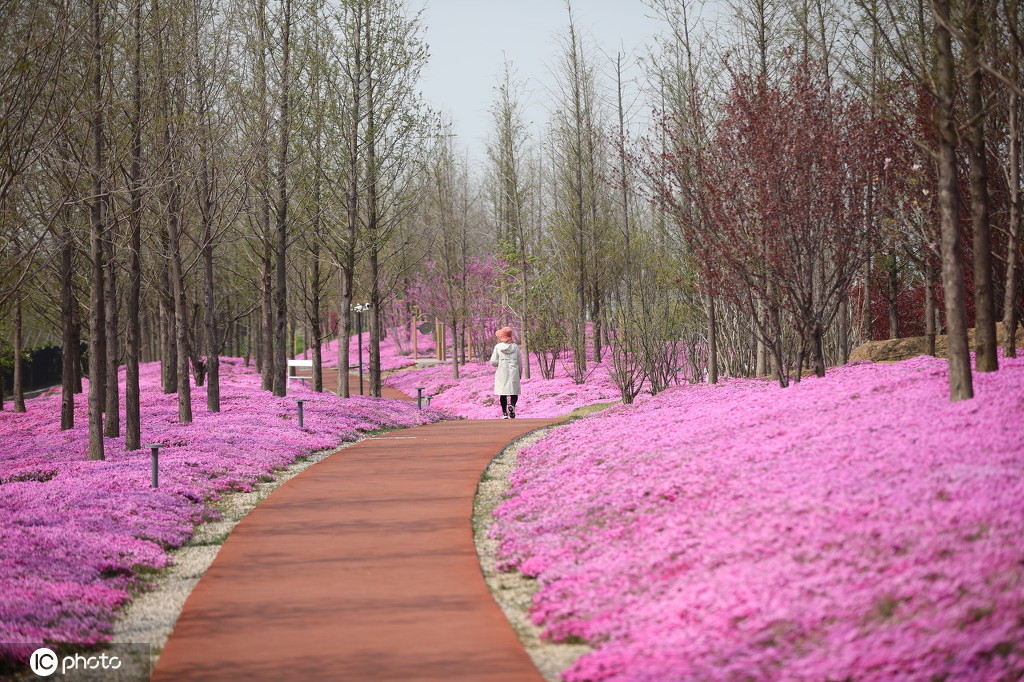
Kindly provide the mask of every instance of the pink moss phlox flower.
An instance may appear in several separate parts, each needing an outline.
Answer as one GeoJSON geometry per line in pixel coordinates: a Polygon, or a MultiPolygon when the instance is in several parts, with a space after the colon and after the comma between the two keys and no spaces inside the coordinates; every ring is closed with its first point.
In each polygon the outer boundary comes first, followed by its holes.
{"type": "MultiPolygon", "coordinates": [[[[150,450],[125,451],[122,438],[105,439],[106,460],[87,461],[87,408],[83,395],[76,399],[76,429],[59,431],[61,398],[58,390],[27,401],[27,413],[0,412],[0,643],[72,642],[89,644],[109,640],[116,610],[129,599],[129,588],[140,584],[140,569],[165,567],[169,561],[168,549],[182,545],[191,535],[195,524],[216,514],[208,505],[226,491],[249,490],[256,481],[293,462],[298,456],[354,440],[373,430],[420,425],[445,417],[434,409],[417,410],[415,403],[356,396],[346,400],[292,382],[288,397],[275,397],[259,388],[259,376],[236,359],[224,358],[221,365],[222,412],[210,414],[205,407],[206,387],[193,388],[193,423],[177,423],[177,394],[163,394],[158,363],[141,367],[142,443],[165,443],[159,457],[159,488],[150,488],[150,450]],[[304,428],[298,429],[296,397],[305,399],[304,428]]],[[[31,648],[0,645],[0,660],[26,660],[31,648]]]]}
{"type": "Polygon", "coordinates": [[[558,429],[520,455],[509,499],[497,509],[495,531],[504,565],[536,577],[541,585],[532,613],[553,640],[580,637],[597,647],[564,673],[567,681],[768,680],[1017,679],[1024,671],[1024,359],[1003,359],[999,372],[974,374],[975,399],[949,403],[946,361],[921,356],[898,364],[850,364],[782,390],[768,381],[746,380],[675,388],[631,406],[618,406],[558,429]]]}
{"type": "MultiPolygon", "coordinates": [[[[385,372],[415,365],[416,361],[413,354],[413,343],[410,330],[405,328],[397,329],[391,328],[389,333],[381,342],[381,369],[385,372]]],[[[435,350],[435,343],[432,334],[424,334],[417,331],[416,349],[420,358],[433,357],[435,350]]],[[[335,339],[322,345],[322,367],[338,367],[338,341],[335,339]]],[[[359,363],[359,345],[354,334],[350,341],[349,356],[349,367],[357,367],[359,363]]],[[[365,371],[369,370],[369,332],[362,332],[362,363],[365,371]]],[[[300,359],[311,359],[311,351],[295,356],[300,359]]]]}
{"type": "MultiPolygon", "coordinates": [[[[427,368],[403,371],[387,376],[384,383],[415,397],[417,387],[424,387],[424,395],[432,395],[431,406],[460,417],[476,419],[498,418],[501,414],[499,400],[493,392],[494,368],[487,362],[473,361],[459,367],[459,380],[452,379],[452,369],[449,363],[427,368]]],[[[592,372],[584,384],[575,384],[569,375],[567,362],[558,364],[553,380],[544,379],[537,369],[537,362],[534,357],[532,378],[522,380],[522,390],[517,407],[517,415],[526,418],[547,418],[565,415],[577,408],[597,403],[614,402],[620,399],[620,393],[609,376],[607,364],[592,364],[592,372]]]]}

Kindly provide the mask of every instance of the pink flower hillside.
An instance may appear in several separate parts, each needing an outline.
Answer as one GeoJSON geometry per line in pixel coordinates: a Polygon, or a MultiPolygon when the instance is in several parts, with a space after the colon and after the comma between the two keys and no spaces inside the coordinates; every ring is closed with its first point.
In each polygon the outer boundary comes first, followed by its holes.
{"type": "Polygon", "coordinates": [[[28,413],[0,412],[0,643],[28,643],[23,646],[0,644],[0,664],[25,659],[40,642],[90,644],[109,640],[115,611],[129,599],[128,588],[140,582],[139,569],[165,567],[170,560],[166,550],[182,544],[192,535],[193,525],[214,513],[206,504],[228,490],[247,490],[256,481],[311,451],[333,447],[376,429],[413,426],[442,418],[436,410],[417,410],[414,403],[358,397],[342,400],[329,393],[320,394],[293,384],[289,398],[279,398],[259,389],[259,376],[233,359],[222,359],[222,412],[215,414],[205,410],[205,388],[193,388],[194,423],[177,423],[177,396],[161,392],[158,363],[142,366],[142,443],[166,443],[160,454],[159,489],[150,488],[150,450],[125,452],[122,439],[106,439],[106,461],[87,461],[87,414],[84,396],[77,400],[75,430],[59,431],[61,399],[59,391],[27,401],[28,413]],[[296,396],[306,399],[303,429],[297,428],[296,396]]]}
{"type": "Polygon", "coordinates": [[[620,406],[557,430],[521,454],[509,499],[496,510],[495,532],[505,564],[537,578],[542,586],[534,600],[534,617],[554,640],[579,637],[597,647],[563,674],[567,681],[754,680],[1019,680],[1024,665],[1024,359],[1003,359],[999,372],[975,374],[975,399],[949,403],[946,361],[921,357],[893,365],[852,364],[785,389],[764,381],[733,380],[717,386],[678,387],[633,406],[620,406]]]}
{"type": "MultiPolygon", "coordinates": [[[[390,371],[415,365],[416,361],[412,353],[412,338],[409,330],[392,328],[381,342],[381,371],[390,371]]],[[[322,362],[324,367],[338,367],[338,340],[334,339],[322,346],[322,362]]],[[[417,331],[417,347],[420,358],[434,357],[435,343],[432,334],[423,334],[417,331]]],[[[349,359],[349,367],[357,366],[359,362],[359,350],[356,335],[350,340],[349,359]]],[[[369,332],[363,332],[362,339],[363,366],[365,371],[369,364],[369,332]]],[[[311,351],[295,356],[300,359],[312,359],[311,351]]]]}
{"type": "MultiPolygon", "coordinates": [[[[494,418],[500,416],[498,397],[494,395],[494,368],[487,362],[471,362],[459,367],[460,378],[455,380],[451,378],[452,370],[450,364],[399,372],[385,377],[385,383],[415,397],[417,387],[423,387],[425,395],[435,396],[431,401],[431,406],[452,414],[466,418],[494,418]]],[[[607,365],[595,365],[593,372],[585,384],[575,384],[569,376],[565,365],[560,365],[553,380],[546,380],[536,373],[528,380],[522,380],[522,393],[517,406],[517,416],[525,418],[544,418],[561,416],[579,407],[600,402],[612,402],[620,399],[620,394],[609,376],[607,365]]]]}

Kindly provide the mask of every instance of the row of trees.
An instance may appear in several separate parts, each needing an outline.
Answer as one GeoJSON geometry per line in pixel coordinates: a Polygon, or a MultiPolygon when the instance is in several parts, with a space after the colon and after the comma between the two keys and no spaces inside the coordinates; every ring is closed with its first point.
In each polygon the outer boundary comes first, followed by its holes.
{"type": "MultiPolygon", "coordinates": [[[[332,309],[343,344],[348,338],[352,302],[366,299],[377,312],[405,271],[414,242],[403,220],[416,198],[412,183],[436,125],[414,88],[427,56],[418,15],[396,0],[357,0],[335,3],[306,0],[93,0],[46,3],[4,3],[1,21],[5,31],[0,80],[4,106],[0,252],[0,304],[18,346],[24,324],[59,331],[66,349],[76,348],[83,328],[88,342],[90,458],[103,458],[103,437],[120,436],[118,366],[126,365],[125,436],[128,448],[140,447],[139,361],[160,359],[164,391],[178,393],[180,421],[192,420],[191,385],[207,383],[207,410],[219,411],[218,357],[241,338],[262,372],[264,389],[285,394],[287,358],[296,329],[308,329],[307,341],[317,352],[332,309]]],[[[65,353],[62,429],[74,427],[74,399],[82,384],[75,352],[65,353]]],[[[371,334],[380,340],[379,315],[369,315],[371,334]]],[[[337,391],[348,396],[348,374],[341,371],[337,391]]],[[[371,386],[379,395],[380,371],[371,374],[371,386]]]]}
{"type": "MultiPolygon", "coordinates": [[[[0,57],[3,122],[0,132],[0,311],[17,347],[24,328],[52,330],[69,350],[87,339],[91,457],[102,457],[103,438],[120,434],[117,367],[127,365],[125,441],[139,447],[138,362],[160,359],[165,391],[179,394],[179,419],[191,420],[191,385],[207,382],[207,409],[218,410],[218,357],[227,351],[253,355],[267,391],[284,394],[286,362],[299,329],[314,353],[314,386],[322,390],[320,344],[337,333],[341,358],[347,358],[353,302],[369,302],[371,393],[379,394],[383,316],[441,318],[454,347],[485,349],[492,326],[512,322],[548,377],[560,361],[583,383],[596,363],[608,362],[627,402],[643,387],[656,392],[677,381],[773,374],[782,385],[846,360],[853,345],[884,335],[948,332],[952,399],[972,395],[966,326],[977,326],[977,371],[997,368],[995,319],[1006,322],[1005,354],[1014,355],[1020,284],[1021,12],[1014,0],[860,0],[852,6],[823,0],[735,0],[714,25],[699,5],[673,0],[648,0],[666,30],[640,57],[597,52],[577,27],[572,8],[553,63],[557,86],[547,93],[551,118],[539,136],[524,122],[525,87],[510,64],[498,77],[486,166],[479,174],[415,92],[427,56],[419,14],[398,0],[64,0],[47,4],[7,3],[2,25],[11,48],[0,57]]],[[[63,428],[72,427],[80,359],[65,353],[63,428]]],[[[336,392],[348,396],[348,374],[340,371],[336,392]]],[[[453,373],[467,355],[454,352],[453,373]]]]}
{"type": "Polygon", "coordinates": [[[507,314],[522,324],[524,336],[546,365],[568,348],[576,381],[585,381],[589,361],[601,362],[611,342],[613,371],[628,401],[644,382],[654,391],[682,378],[717,380],[718,375],[774,375],[784,387],[808,366],[823,377],[826,365],[845,362],[853,346],[887,333],[925,334],[934,353],[936,334],[947,332],[952,400],[972,397],[967,327],[976,326],[976,371],[997,370],[996,319],[1003,319],[1005,354],[1015,355],[1020,296],[1020,8],[1015,2],[861,2],[852,7],[824,2],[734,2],[732,18],[712,33],[697,4],[652,0],[667,29],[655,49],[640,60],[645,69],[640,84],[623,80],[623,55],[596,57],[576,29],[571,4],[557,63],[558,86],[550,95],[551,121],[541,140],[529,137],[509,71],[499,83],[485,196],[507,271],[507,314]],[[639,133],[628,100],[641,100],[656,113],[647,133],[639,133]]]}

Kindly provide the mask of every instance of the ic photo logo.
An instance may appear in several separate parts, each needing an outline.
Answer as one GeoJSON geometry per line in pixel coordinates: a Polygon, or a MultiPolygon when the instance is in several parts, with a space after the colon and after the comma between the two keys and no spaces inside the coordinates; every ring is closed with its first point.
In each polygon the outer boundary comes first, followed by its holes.
{"type": "Polygon", "coordinates": [[[31,671],[37,675],[45,677],[54,673],[58,667],[58,657],[51,649],[43,647],[36,650],[32,655],[29,662],[31,671]]]}
{"type": "Polygon", "coordinates": [[[60,657],[51,649],[44,647],[36,650],[32,655],[29,661],[29,666],[33,673],[42,677],[47,677],[56,672],[59,666],[62,675],[66,675],[70,671],[118,670],[122,667],[122,662],[118,656],[112,656],[105,653],[98,656],[87,656],[80,654],[68,655],[60,657]]]}

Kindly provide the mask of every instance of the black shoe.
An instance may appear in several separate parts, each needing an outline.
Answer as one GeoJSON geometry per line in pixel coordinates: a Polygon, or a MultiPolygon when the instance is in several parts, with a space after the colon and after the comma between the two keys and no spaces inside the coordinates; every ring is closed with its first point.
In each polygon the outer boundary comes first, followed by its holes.
{"type": "Polygon", "coordinates": [[[510,407],[508,411],[508,414],[509,418],[514,419],[516,418],[515,411],[515,409],[510,407]]]}

